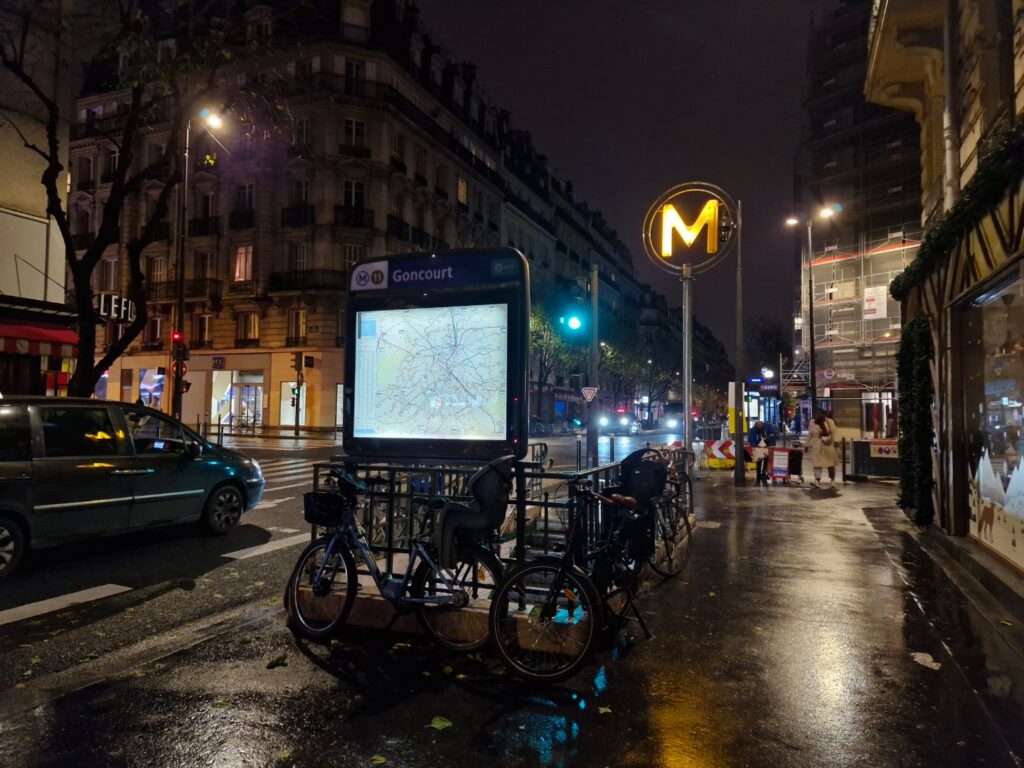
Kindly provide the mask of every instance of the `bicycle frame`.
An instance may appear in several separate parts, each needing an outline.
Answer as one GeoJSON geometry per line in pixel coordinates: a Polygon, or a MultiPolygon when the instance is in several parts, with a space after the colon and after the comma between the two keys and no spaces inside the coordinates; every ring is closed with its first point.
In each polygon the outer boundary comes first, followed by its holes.
{"type": "Polygon", "coordinates": [[[381,595],[394,605],[450,605],[458,602],[457,594],[459,590],[443,569],[440,568],[430,554],[428,547],[419,541],[414,541],[404,575],[399,581],[386,578],[373,556],[365,535],[360,532],[357,525],[354,511],[347,511],[341,524],[328,543],[323,560],[314,579],[314,584],[320,584],[326,567],[339,548],[356,548],[368,572],[381,595]],[[414,598],[407,595],[415,571],[415,567],[419,559],[425,560],[449,591],[450,595],[427,598],[414,598]],[[386,594],[385,587],[391,581],[397,581],[402,588],[392,595],[386,594]]]}

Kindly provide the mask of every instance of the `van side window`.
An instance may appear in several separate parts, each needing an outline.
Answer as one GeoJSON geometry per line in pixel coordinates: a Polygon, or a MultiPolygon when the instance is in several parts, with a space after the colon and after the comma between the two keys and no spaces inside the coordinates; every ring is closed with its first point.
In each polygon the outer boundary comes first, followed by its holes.
{"type": "Polygon", "coordinates": [[[31,461],[31,430],[28,412],[26,406],[0,406],[0,462],[31,461]]]}
{"type": "Polygon", "coordinates": [[[118,455],[119,451],[115,432],[107,408],[59,407],[41,407],[39,411],[42,424],[46,457],[112,456],[118,455]]]}
{"type": "Polygon", "coordinates": [[[137,454],[154,454],[183,453],[185,444],[181,427],[170,420],[142,410],[125,409],[125,415],[137,454]]]}

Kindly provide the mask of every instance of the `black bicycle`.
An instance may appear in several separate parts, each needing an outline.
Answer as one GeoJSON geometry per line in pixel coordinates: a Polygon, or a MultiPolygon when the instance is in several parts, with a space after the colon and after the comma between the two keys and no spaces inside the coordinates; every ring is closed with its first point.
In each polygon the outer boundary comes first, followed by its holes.
{"type": "Polygon", "coordinates": [[[468,506],[440,497],[413,497],[412,502],[437,514],[423,515],[402,577],[389,577],[382,573],[365,534],[357,520],[358,498],[368,493],[368,484],[338,468],[330,470],[330,490],[305,493],[305,514],[307,521],[330,532],[305,547],[290,577],[286,593],[289,627],[296,635],[322,642],[335,636],[348,618],[359,586],[354,552],[358,554],[381,595],[399,611],[415,610],[426,632],[442,645],[450,649],[468,651],[482,648],[489,638],[488,616],[492,597],[503,582],[503,566],[487,544],[505,518],[512,486],[513,455],[488,463],[469,478],[466,490],[472,501],[468,506]]]}
{"type": "Polygon", "coordinates": [[[616,628],[631,611],[647,636],[651,636],[634,602],[642,568],[654,549],[654,499],[664,491],[667,472],[664,462],[644,461],[644,450],[624,459],[620,468],[622,485],[596,493],[585,478],[570,481],[570,517],[563,556],[542,556],[513,570],[491,600],[490,625],[497,649],[506,665],[520,677],[537,682],[556,682],[571,677],[588,661],[603,630],[616,628]],[[599,538],[588,548],[586,527],[597,529],[599,538]],[[621,490],[636,490],[637,496],[622,494],[621,490]]]}

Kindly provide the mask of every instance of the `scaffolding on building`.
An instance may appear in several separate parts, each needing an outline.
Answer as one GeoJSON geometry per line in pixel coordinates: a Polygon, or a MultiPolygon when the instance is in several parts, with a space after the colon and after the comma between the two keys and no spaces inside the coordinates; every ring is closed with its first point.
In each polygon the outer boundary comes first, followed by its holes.
{"type": "MultiPolygon", "coordinates": [[[[814,336],[817,392],[822,405],[833,412],[840,426],[852,429],[859,427],[863,437],[883,437],[892,430],[891,417],[896,416],[896,356],[901,328],[900,305],[888,294],[891,281],[913,261],[920,246],[920,224],[915,222],[860,234],[856,243],[846,244],[837,241],[816,243],[812,261],[814,318],[811,324],[814,336]]],[[[801,273],[802,297],[801,327],[808,328],[807,283],[808,269],[805,251],[801,273]]]]}

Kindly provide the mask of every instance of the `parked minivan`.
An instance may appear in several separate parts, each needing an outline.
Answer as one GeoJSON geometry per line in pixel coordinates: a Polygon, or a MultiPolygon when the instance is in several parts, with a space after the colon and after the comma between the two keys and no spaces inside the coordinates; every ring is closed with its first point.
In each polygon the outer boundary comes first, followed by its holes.
{"type": "Polygon", "coordinates": [[[265,483],[258,461],[208,442],[178,421],[141,405],[90,399],[13,397],[0,400],[0,579],[13,571],[28,547],[44,547],[78,539],[188,521],[200,521],[209,532],[224,534],[238,524],[241,514],[259,503],[265,483]]]}

